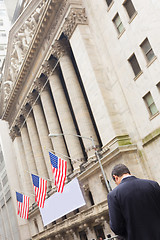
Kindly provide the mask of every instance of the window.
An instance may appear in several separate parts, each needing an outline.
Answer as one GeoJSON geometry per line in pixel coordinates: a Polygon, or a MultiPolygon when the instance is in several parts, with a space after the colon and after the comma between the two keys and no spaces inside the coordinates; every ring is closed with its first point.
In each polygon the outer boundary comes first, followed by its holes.
{"type": "Polygon", "coordinates": [[[158,111],[153,99],[151,93],[150,92],[146,94],[143,98],[145,102],[149,112],[151,116],[155,115],[158,111]]]}
{"type": "Polygon", "coordinates": [[[151,46],[147,38],[146,38],[140,46],[145,56],[146,56],[147,62],[150,62],[155,56],[155,55],[151,46]]]}
{"type": "Polygon", "coordinates": [[[133,18],[132,17],[136,12],[136,11],[133,4],[131,0],[126,0],[123,4],[128,14],[129,18],[133,18]]]}
{"type": "Polygon", "coordinates": [[[88,191],[88,195],[91,205],[94,205],[94,202],[93,197],[91,191],[88,191]]]}
{"type": "Polygon", "coordinates": [[[97,237],[97,238],[102,237],[102,239],[106,239],[103,229],[103,226],[99,225],[97,226],[95,226],[94,229],[95,233],[97,237]]]}
{"type": "Polygon", "coordinates": [[[119,14],[117,13],[113,20],[113,22],[118,32],[118,34],[120,34],[124,31],[124,27],[120,18],[119,14]]]}
{"type": "Polygon", "coordinates": [[[141,71],[141,69],[138,62],[136,57],[134,53],[128,60],[132,68],[135,75],[136,77],[141,71]]]}
{"type": "Polygon", "coordinates": [[[80,232],[79,233],[80,240],[88,240],[87,236],[84,230],[80,232]]]}
{"type": "Polygon", "coordinates": [[[106,0],[108,7],[109,7],[113,0],[106,0]]]}

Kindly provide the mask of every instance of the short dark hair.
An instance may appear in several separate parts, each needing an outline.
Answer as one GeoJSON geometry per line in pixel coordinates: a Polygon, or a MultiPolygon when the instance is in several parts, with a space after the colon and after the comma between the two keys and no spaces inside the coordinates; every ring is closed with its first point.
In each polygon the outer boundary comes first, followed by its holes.
{"type": "Polygon", "coordinates": [[[114,177],[112,176],[115,175],[119,177],[123,176],[122,175],[127,173],[130,174],[130,172],[128,168],[128,167],[123,164],[118,164],[116,165],[115,165],[113,169],[111,174],[114,181],[115,181],[114,177]]]}

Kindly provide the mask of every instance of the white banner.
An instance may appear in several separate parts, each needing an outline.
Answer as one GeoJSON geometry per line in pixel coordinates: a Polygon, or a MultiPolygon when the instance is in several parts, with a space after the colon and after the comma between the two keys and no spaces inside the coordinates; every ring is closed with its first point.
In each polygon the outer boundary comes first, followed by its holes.
{"type": "Polygon", "coordinates": [[[44,208],[40,208],[40,210],[44,226],[54,221],[72,211],[76,209],[85,205],[86,203],[83,196],[82,192],[80,188],[79,183],[77,178],[76,178],[72,180],[72,181],[65,185],[63,192],[64,193],[59,193],[57,192],[47,199],[46,199],[45,203],[44,208]]]}

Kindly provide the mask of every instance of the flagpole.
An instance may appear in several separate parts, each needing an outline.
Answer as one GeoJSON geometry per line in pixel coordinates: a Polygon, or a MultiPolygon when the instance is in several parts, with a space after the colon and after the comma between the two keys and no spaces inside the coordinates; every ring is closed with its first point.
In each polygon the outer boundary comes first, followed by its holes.
{"type": "Polygon", "coordinates": [[[70,157],[56,151],[56,153],[54,150],[47,148],[46,147],[47,150],[56,154],[62,155],[62,156],[67,158],[73,161],[78,162],[76,161],[81,161],[83,160],[74,159],[70,157]]]}
{"type": "MultiPolygon", "coordinates": [[[[27,170],[24,170],[30,174],[34,174],[34,175],[39,177],[41,178],[43,178],[38,175],[33,173],[32,173],[27,170]]],[[[55,181],[45,178],[42,179],[52,182],[53,182],[55,181]]]]}
{"type": "MultiPolygon", "coordinates": [[[[20,192],[14,189],[15,192],[20,193],[24,195],[30,195],[35,196],[34,194],[30,193],[25,193],[21,191],[20,192]]],[[[31,196],[29,196],[29,197],[30,197],[31,196]]]]}
{"type": "Polygon", "coordinates": [[[88,139],[88,140],[92,141],[92,145],[94,150],[95,150],[95,155],[98,161],[100,168],[101,171],[105,182],[106,187],[109,193],[111,190],[111,188],[106,177],[106,175],[103,168],[101,161],[100,156],[96,148],[95,141],[92,137],[88,137],[79,135],[78,134],[62,133],[54,133],[56,134],[51,133],[47,136],[52,137],[63,136],[70,135],[68,136],[73,136],[84,139],[88,139]]]}

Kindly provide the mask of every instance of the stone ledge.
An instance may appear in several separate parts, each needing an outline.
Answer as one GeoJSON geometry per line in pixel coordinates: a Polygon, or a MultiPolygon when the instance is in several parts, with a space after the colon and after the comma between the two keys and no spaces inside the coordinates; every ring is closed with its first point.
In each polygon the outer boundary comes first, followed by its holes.
{"type": "Polygon", "coordinates": [[[143,146],[144,146],[150,143],[156,139],[156,138],[160,137],[160,128],[158,128],[152,132],[146,136],[146,137],[142,139],[143,146]]]}
{"type": "Polygon", "coordinates": [[[106,216],[108,211],[108,205],[106,200],[102,202],[89,208],[86,210],[84,210],[77,214],[67,219],[48,228],[42,232],[32,237],[33,240],[37,240],[44,239],[48,237],[53,236],[58,234],[62,234],[66,232],[68,230],[77,227],[82,224],[93,223],[94,223],[95,219],[99,218],[103,216],[106,216]]]}
{"type": "MultiPolygon", "coordinates": [[[[103,167],[111,161],[112,161],[116,158],[121,154],[125,154],[129,152],[136,152],[137,150],[137,145],[135,144],[128,144],[130,145],[118,146],[112,150],[107,151],[102,157],[101,160],[101,164],[102,162],[103,167]]],[[[85,171],[81,173],[78,177],[79,180],[83,180],[90,177],[92,174],[98,170],[100,170],[100,167],[98,161],[95,161],[97,162],[92,164],[94,165],[89,166],[85,171]]]]}

